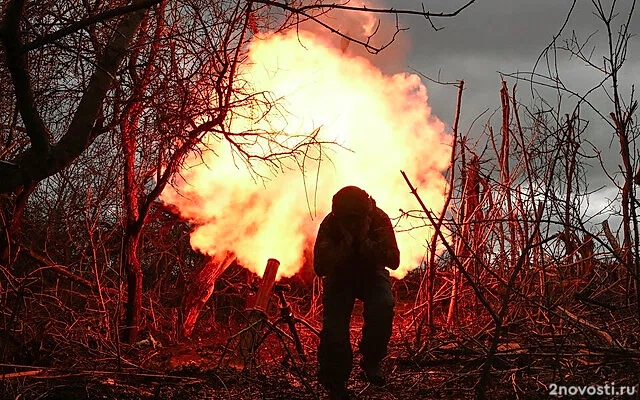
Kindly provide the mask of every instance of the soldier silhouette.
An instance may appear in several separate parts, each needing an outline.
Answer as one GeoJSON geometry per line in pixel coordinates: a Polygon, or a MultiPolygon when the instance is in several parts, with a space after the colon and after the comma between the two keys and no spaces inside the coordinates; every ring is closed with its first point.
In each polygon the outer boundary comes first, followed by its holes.
{"type": "Polygon", "coordinates": [[[349,327],[355,300],[360,299],[364,306],[364,323],[359,350],[362,355],[360,364],[371,384],[384,385],[385,381],[380,368],[380,363],[385,356],[392,329],[394,301],[388,272],[385,268],[397,269],[399,265],[399,251],[391,222],[388,216],[363,189],[353,186],[346,186],[333,195],[332,210],[321,223],[314,247],[314,272],[323,279],[323,323],[318,351],[319,370],[318,374],[319,382],[329,391],[331,399],[348,399],[349,395],[346,384],[352,368],[353,356],[350,340],[349,327]]]}

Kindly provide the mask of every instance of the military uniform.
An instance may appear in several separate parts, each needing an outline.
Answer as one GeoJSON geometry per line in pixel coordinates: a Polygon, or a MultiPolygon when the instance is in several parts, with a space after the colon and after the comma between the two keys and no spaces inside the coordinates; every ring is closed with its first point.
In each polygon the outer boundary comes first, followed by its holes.
{"type": "Polygon", "coordinates": [[[386,267],[397,269],[399,264],[399,253],[391,221],[385,212],[376,206],[374,201],[361,189],[352,186],[344,188],[334,196],[332,211],[321,223],[314,248],[314,269],[317,275],[323,278],[323,324],[318,352],[320,382],[329,387],[333,384],[344,384],[348,379],[352,366],[353,355],[350,342],[349,327],[355,299],[360,299],[364,304],[364,325],[359,349],[363,356],[363,365],[377,366],[385,356],[392,329],[394,300],[386,267]]]}

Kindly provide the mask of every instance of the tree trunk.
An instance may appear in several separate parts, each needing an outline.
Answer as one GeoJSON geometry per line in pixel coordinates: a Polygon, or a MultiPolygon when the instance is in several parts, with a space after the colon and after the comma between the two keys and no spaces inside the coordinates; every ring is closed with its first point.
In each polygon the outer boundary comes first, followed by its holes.
{"type": "Polygon", "coordinates": [[[512,185],[512,181],[510,169],[510,156],[511,152],[510,143],[511,128],[510,115],[510,101],[509,94],[506,82],[502,80],[502,86],[500,93],[502,108],[502,123],[501,132],[502,132],[499,163],[501,184],[504,188],[504,192],[507,208],[506,212],[509,235],[509,252],[510,254],[509,265],[513,265],[516,261],[518,257],[517,246],[522,244],[517,240],[516,227],[517,222],[515,216],[511,189],[512,185]]]}
{"type": "MultiPolygon", "coordinates": [[[[138,76],[135,70],[137,64],[143,36],[140,36],[129,60],[129,69],[134,88],[129,105],[125,110],[120,124],[122,148],[124,155],[124,198],[127,222],[125,236],[123,263],[127,272],[127,301],[125,339],[130,343],[134,343],[140,328],[140,316],[142,305],[142,285],[143,273],[137,254],[141,233],[144,226],[150,205],[157,197],[161,191],[153,191],[144,199],[140,199],[141,187],[145,182],[138,182],[136,170],[136,151],[138,142],[139,120],[145,106],[140,99],[148,86],[152,75],[154,62],[160,43],[160,39],[164,25],[163,8],[157,13],[157,22],[154,36],[155,40],[142,76],[138,76]]],[[[145,17],[141,27],[143,31],[148,29],[148,21],[145,17]]]]}
{"type": "Polygon", "coordinates": [[[141,266],[137,254],[137,250],[141,231],[133,227],[129,227],[128,231],[125,236],[125,240],[123,252],[123,264],[127,273],[127,290],[126,323],[124,334],[124,340],[130,344],[134,343],[137,337],[140,327],[140,317],[142,306],[142,278],[143,278],[141,266]]]}
{"type": "MultiPolygon", "coordinates": [[[[461,106],[462,95],[465,81],[460,80],[458,84],[458,90],[456,108],[453,127],[453,133],[452,148],[450,162],[449,189],[441,212],[437,224],[434,225],[434,233],[430,244],[427,280],[427,324],[431,332],[434,332],[433,318],[434,300],[434,288],[436,273],[436,253],[438,238],[438,232],[441,230],[444,219],[449,207],[454,190],[455,180],[456,150],[458,143],[458,128],[461,106]]],[[[419,339],[420,333],[419,331],[415,339],[419,339]]],[[[461,150],[464,155],[464,147],[461,146],[461,150]]]]}
{"type": "Polygon", "coordinates": [[[97,65],[79,102],[66,132],[55,145],[48,145],[48,131],[36,107],[27,62],[27,53],[22,51],[24,35],[20,28],[24,2],[9,2],[3,21],[4,28],[1,37],[4,45],[7,61],[11,75],[19,111],[27,129],[27,133],[31,140],[32,146],[7,163],[0,163],[0,193],[11,193],[26,183],[36,183],[59,172],[73,162],[96,138],[97,134],[93,129],[94,124],[103,107],[105,98],[134,35],[147,11],[146,9],[140,9],[127,15],[122,18],[105,48],[103,55],[97,61],[97,65]]]}
{"type": "Polygon", "coordinates": [[[136,132],[137,122],[135,118],[125,118],[121,124],[121,130],[123,150],[125,160],[124,171],[124,200],[126,211],[126,227],[124,239],[122,262],[127,275],[127,292],[126,325],[123,340],[131,344],[135,342],[139,329],[139,319],[142,302],[142,269],[137,255],[137,251],[144,220],[144,215],[140,215],[139,208],[139,192],[136,180],[135,167],[136,132]]]}
{"type": "Polygon", "coordinates": [[[196,272],[183,302],[184,318],[181,331],[183,338],[188,338],[192,333],[201,309],[210,297],[214,289],[215,282],[217,279],[235,259],[235,255],[229,252],[227,252],[222,260],[213,260],[206,262],[200,270],[196,272]]]}
{"type": "MultiPolygon", "coordinates": [[[[457,234],[454,238],[455,257],[461,258],[465,263],[466,248],[464,242],[467,238],[468,229],[465,223],[467,216],[466,211],[468,183],[467,176],[467,170],[465,149],[462,145],[460,154],[461,162],[461,175],[460,179],[462,184],[461,197],[460,212],[458,216],[458,222],[459,226],[457,234]]],[[[458,268],[454,268],[453,271],[451,294],[446,325],[451,326],[456,322],[458,301],[458,295],[461,275],[458,268]]]]}

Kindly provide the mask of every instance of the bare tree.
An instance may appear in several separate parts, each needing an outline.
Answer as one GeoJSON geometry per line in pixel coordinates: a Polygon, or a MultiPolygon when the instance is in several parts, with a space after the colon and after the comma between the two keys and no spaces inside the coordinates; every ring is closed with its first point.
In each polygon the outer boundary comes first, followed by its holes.
{"type": "MultiPolygon", "coordinates": [[[[566,116],[566,126],[578,128],[580,109],[586,108],[601,118],[598,122],[611,130],[613,137],[619,142],[619,155],[621,163],[618,171],[612,172],[611,160],[613,155],[585,140],[583,145],[592,145],[592,155],[587,156],[585,152],[579,151],[581,139],[574,135],[566,138],[565,144],[575,150],[580,158],[595,158],[600,160],[602,171],[619,191],[619,213],[621,217],[622,245],[618,245],[618,239],[611,233],[608,224],[603,228],[610,244],[609,248],[624,267],[635,290],[636,303],[640,302],[640,287],[638,283],[640,268],[638,259],[640,238],[637,215],[638,204],[637,191],[639,165],[637,141],[640,134],[637,123],[637,103],[633,86],[628,90],[623,85],[620,72],[623,68],[628,54],[631,36],[630,27],[635,14],[636,0],[625,7],[615,1],[608,3],[598,0],[592,0],[593,13],[605,29],[600,33],[596,32],[583,39],[573,31],[561,39],[570,18],[571,11],[559,32],[538,59],[546,63],[546,72],[539,72],[538,63],[532,72],[511,75],[531,82],[536,98],[543,99],[540,91],[552,89],[560,103],[563,97],[575,100],[574,110],[566,116]],[[588,68],[600,73],[601,79],[592,87],[587,90],[575,90],[564,83],[557,61],[564,54],[578,59],[588,68]],[[612,111],[604,112],[596,101],[608,100],[612,111]],[[623,95],[627,92],[628,99],[623,95]]],[[[566,225],[577,222],[567,211],[564,218],[566,225]]],[[[567,252],[572,254],[573,245],[567,241],[567,252]]],[[[567,186],[567,201],[571,196],[569,186],[567,186]]],[[[579,170],[576,178],[584,177],[579,170]]],[[[568,179],[572,170],[566,169],[568,179]]],[[[565,167],[571,168],[571,160],[565,167]]],[[[564,237],[565,242],[571,238],[564,237]]]]}
{"type": "Polygon", "coordinates": [[[121,185],[125,212],[121,261],[127,276],[127,305],[125,338],[130,342],[135,341],[141,322],[143,270],[139,260],[139,243],[150,209],[185,159],[196,149],[204,135],[213,134],[226,141],[241,158],[276,165],[286,158],[303,156],[302,148],[309,145],[320,145],[313,134],[293,147],[286,146],[277,132],[258,132],[273,145],[269,154],[253,154],[247,148],[255,139],[256,133],[232,132],[227,125],[228,116],[240,107],[255,107],[271,101],[268,96],[254,91],[237,77],[239,64],[245,59],[248,42],[260,31],[277,32],[304,23],[314,24],[375,53],[389,46],[402,29],[396,21],[395,32],[377,45],[376,32],[364,38],[341,32],[325,15],[331,12],[364,12],[395,15],[410,14],[425,17],[436,29],[433,19],[454,17],[472,4],[473,0],[451,12],[431,12],[426,10],[372,9],[364,6],[330,2],[227,1],[214,3],[200,0],[173,1],[163,0],[136,0],[131,3],[116,1],[77,4],[70,1],[38,4],[22,0],[9,0],[2,12],[2,79],[11,83],[11,96],[2,107],[2,130],[5,143],[0,160],[0,193],[4,193],[2,253],[8,261],[11,238],[18,229],[29,195],[38,184],[70,167],[100,136],[117,134],[124,159],[121,185]]]}

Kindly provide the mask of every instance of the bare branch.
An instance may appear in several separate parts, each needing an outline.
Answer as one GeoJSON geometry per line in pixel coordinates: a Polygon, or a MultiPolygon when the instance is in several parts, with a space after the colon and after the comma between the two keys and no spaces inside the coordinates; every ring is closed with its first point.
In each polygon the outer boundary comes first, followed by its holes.
{"type": "Polygon", "coordinates": [[[27,58],[22,52],[20,22],[24,8],[24,0],[14,0],[8,5],[4,21],[4,28],[0,36],[6,51],[7,66],[11,75],[17,106],[31,141],[33,151],[39,158],[50,150],[49,133],[36,107],[31,81],[27,67],[27,58]]]}
{"type": "Polygon", "coordinates": [[[140,10],[150,8],[164,0],[142,0],[132,4],[111,9],[105,11],[73,23],[64,28],[47,35],[41,37],[25,44],[22,48],[25,52],[36,49],[45,45],[50,44],[66,36],[77,32],[94,24],[102,22],[140,10]]]}
{"type": "MultiPolygon", "coordinates": [[[[133,38],[134,34],[142,20],[146,10],[142,9],[130,14],[120,22],[94,72],[76,110],[73,118],[67,131],[57,144],[48,149],[43,143],[43,126],[32,120],[33,128],[25,121],[26,128],[35,139],[34,146],[17,157],[12,164],[6,163],[0,163],[0,174],[3,178],[0,183],[0,193],[10,192],[27,183],[41,180],[58,172],[68,165],[90,145],[97,135],[93,134],[93,128],[108,90],[113,82],[115,74],[133,38]],[[37,146],[39,141],[41,147],[37,146]]],[[[27,72],[25,68],[20,74],[24,74],[16,84],[16,94],[20,93],[21,89],[30,90],[27,72]]],[[[38,118],[33,101],[30,105],[25,105],[30,112],[25,113],[27,118],[38,118]]],[[[15,43],[9,43],[10,48],[15,43]]],[[[5,47],[7,39],[5,34],[5,47]]]]}
{"type": "Polygon", "coordinates": [[[407,9],[383,8],[371,8],[364,6],[360,7],[334,3],[328,4],[314,4],[298,7],[289,6],[289,4],[271,0],[256,0],[253,2],[282,8],[292,12],[301,13],[303,14],[311,10],[332,10],[337,9],[342,10],[366,12],[374,13],[393,14],[401,14],[421,16],[430,18],[435,17],[454,17],[473,4],[476,0],[471,0],[459,8],[452,12],[435,12],[425,11],[423,3],[422,7],[422,11],[407,9]]]}
{"type": "Polygon", "coordinates": [[[447,18],[456,16],[476,1],[470,0],[469,2],[452,12],[446,13],[447,12],[433,13],[425,10],[423,5],[422,10],[400,9],[367,8],[366,6],[358,7],[335,3],[327,4],[315,4],[298,7],[272,0],[255,0],[254,3],[258,3],[283,9],[297,15],[301,15],[346,40],[359,44],[372,54],[377,54],[386,48],[394,42],[397,34],[405,29],[400,28],[396,20],[396,31],[390,40],[380,46],[374,46],[370,44],[371,36],[364,40],[358,39],[348,34],[343,33],[329,24],[323,21],[316,15],[309,13],[315,10],[320,10],[323,14],[329,11],[337,9],[340,10],[389,14],[396,14],[396,19],[399,14],[422,16],[426,18],[431,24],[435,30],[439,30],[433,23],[431,18],[447,18]]]}

